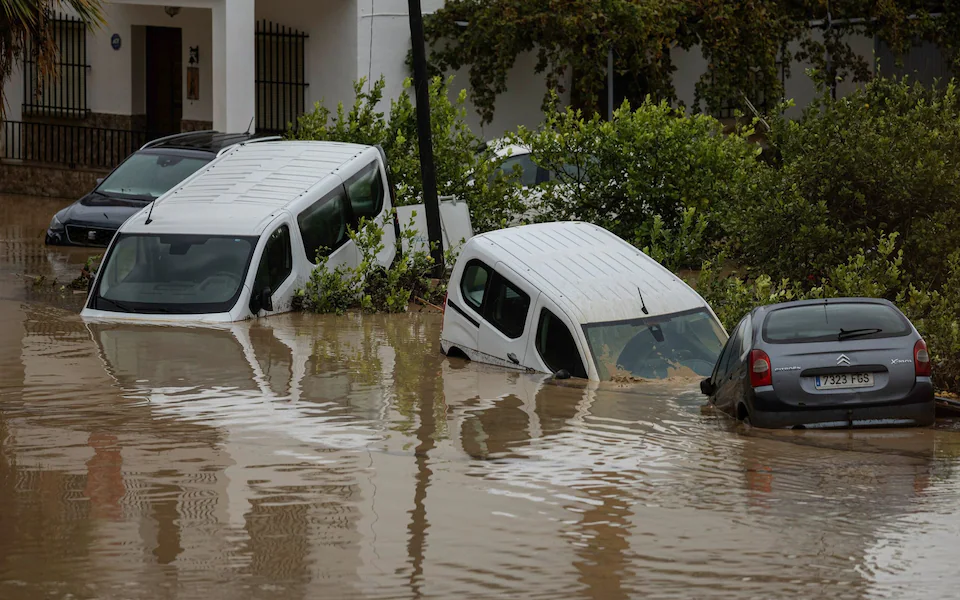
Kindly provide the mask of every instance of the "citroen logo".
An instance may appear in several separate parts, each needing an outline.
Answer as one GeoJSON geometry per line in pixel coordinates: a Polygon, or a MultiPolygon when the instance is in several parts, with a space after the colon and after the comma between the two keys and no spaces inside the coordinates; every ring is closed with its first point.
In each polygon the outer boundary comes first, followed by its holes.
{"type": "Polygon", "coordinates": [[[88,239],[91,240],[91,241],[96,239],[96,232],[94,231],[88,231],[88,239]]]}
{"type": "Polygon", "coordinates": [[[851,360],[844,354],[841,354],[837,359],[837,365],[840,366],[848,366],[851,364],[851,360]]]}

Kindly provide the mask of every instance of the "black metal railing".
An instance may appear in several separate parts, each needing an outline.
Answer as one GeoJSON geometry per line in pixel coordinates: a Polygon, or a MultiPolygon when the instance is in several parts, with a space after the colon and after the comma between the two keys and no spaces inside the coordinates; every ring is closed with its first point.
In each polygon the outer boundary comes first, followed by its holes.
{"type": "Polygon", "coordinates": [[[152,138],[147,132],[141,131],[90,127],[59,124],[4,121],[2,125],[2,158],[70,167],[81,167],[111,169],[152,138]]]}
{"type": "Polygon", "coordinates": [[[257,129],[263,132],[278,133],[285,131],[290,124],[294,124],[304,112],[307,86],[305,72],[305,43],[309,36],[303,32],[265,20],[257,23],[255,35],[256,41],[255,77],[256,91],[256,115],[257,129]]]}
{"type": "Polygon", "coordinates": [[[79,19],[67,15],[58,14],[47,16],[53,41],[58,49],[54,72],[42,73],[35,59],[35,52],[29,37],[24,52],[25,58],[23,72],[24,88],[23,108],[24,114],[31,115],[70,117],[83,117],[90,113],[87,102],[87,76],[90,66],[87,62],[86,24],[79,19]]]}

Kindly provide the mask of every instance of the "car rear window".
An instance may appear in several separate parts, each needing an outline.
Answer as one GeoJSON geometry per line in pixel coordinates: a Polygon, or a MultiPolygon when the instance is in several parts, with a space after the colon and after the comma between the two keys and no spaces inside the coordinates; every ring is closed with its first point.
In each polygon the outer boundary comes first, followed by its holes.
{"type": "Polygon", "coordinates": [[[798,306],[773,310],[766,318],[762,333],[764,341],[771,343],[792,343],[885,338],[907,335],[910,331],[909,324],[899,311],[887,305],[867,303],[840,302],[798,306]]]}

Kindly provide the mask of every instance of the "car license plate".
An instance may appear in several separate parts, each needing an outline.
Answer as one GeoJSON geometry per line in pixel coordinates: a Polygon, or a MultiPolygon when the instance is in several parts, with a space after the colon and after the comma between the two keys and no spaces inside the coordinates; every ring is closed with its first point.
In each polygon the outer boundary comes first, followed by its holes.
{"type": "Polygon", "coordinates": [[[815,386],[817,390],[832,389],[843,389],[848,388],[871,387],[874,383],[874,377],[873,373],[846,373],[844,374],[836,374],[816,376],[815,381],[815,386]]]}

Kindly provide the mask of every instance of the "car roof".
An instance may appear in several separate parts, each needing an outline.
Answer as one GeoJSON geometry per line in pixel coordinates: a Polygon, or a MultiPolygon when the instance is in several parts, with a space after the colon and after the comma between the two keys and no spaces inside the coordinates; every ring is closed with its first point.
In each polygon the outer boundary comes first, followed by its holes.
{"type": "Polygon", "coordinates": [[[508,228],[477,235],[466,243],[478,249],[478,257],[495,263],[502,262],[526,279],[566,311],[569,316],[581,324],[608,322],[653,317],[707,306],[705,301],[677,276],[630,244],[603,228],[584,222],[555,222],[508,228]],[[649,313],[643,314],[641,307],[644,303],[649,313]]]}
{"type": "Polygon", "coordinates": [[[896,308],[894,304],[886,299],[863,297],[838,297],[834,298],[799,300],[766,305],[755,308],[752,312],[756,315],[762,315],[778,309],[814,305],[845,303],[880,304],[896,308]]]}
{"type": "Polygon", "coordinates": [[[223,133],[215,131],[198,131],[172,135],[148,142],[142,149],[183,149],[209,152],[215,154],[232,145],[260,137],[256,134],[246,133],[223,133]]]}
{"type": "Polygon", "coordinates": [[[507,138],[498,138],[485,143],[483,147],[492,149],[497,157],[502,158],[519,155],[528,154],[532,153],[530,147],[520,144],[510,143],[507,138]]]}
{"type": "Polygon", "coordinates": [[[145,223],[149,208],[144,209],[126,221],[120,229],[120,233],[173,233],[223,235],[258,235],[284,208],[297,212],[317,199],[311,191],[324,184],[329,177],[335,177],[354,160],[369,161],[380,154],[376,147],[334,142],[306,141],[272,141],[234,146],[153,202],[152,223],[145,223]]]}

